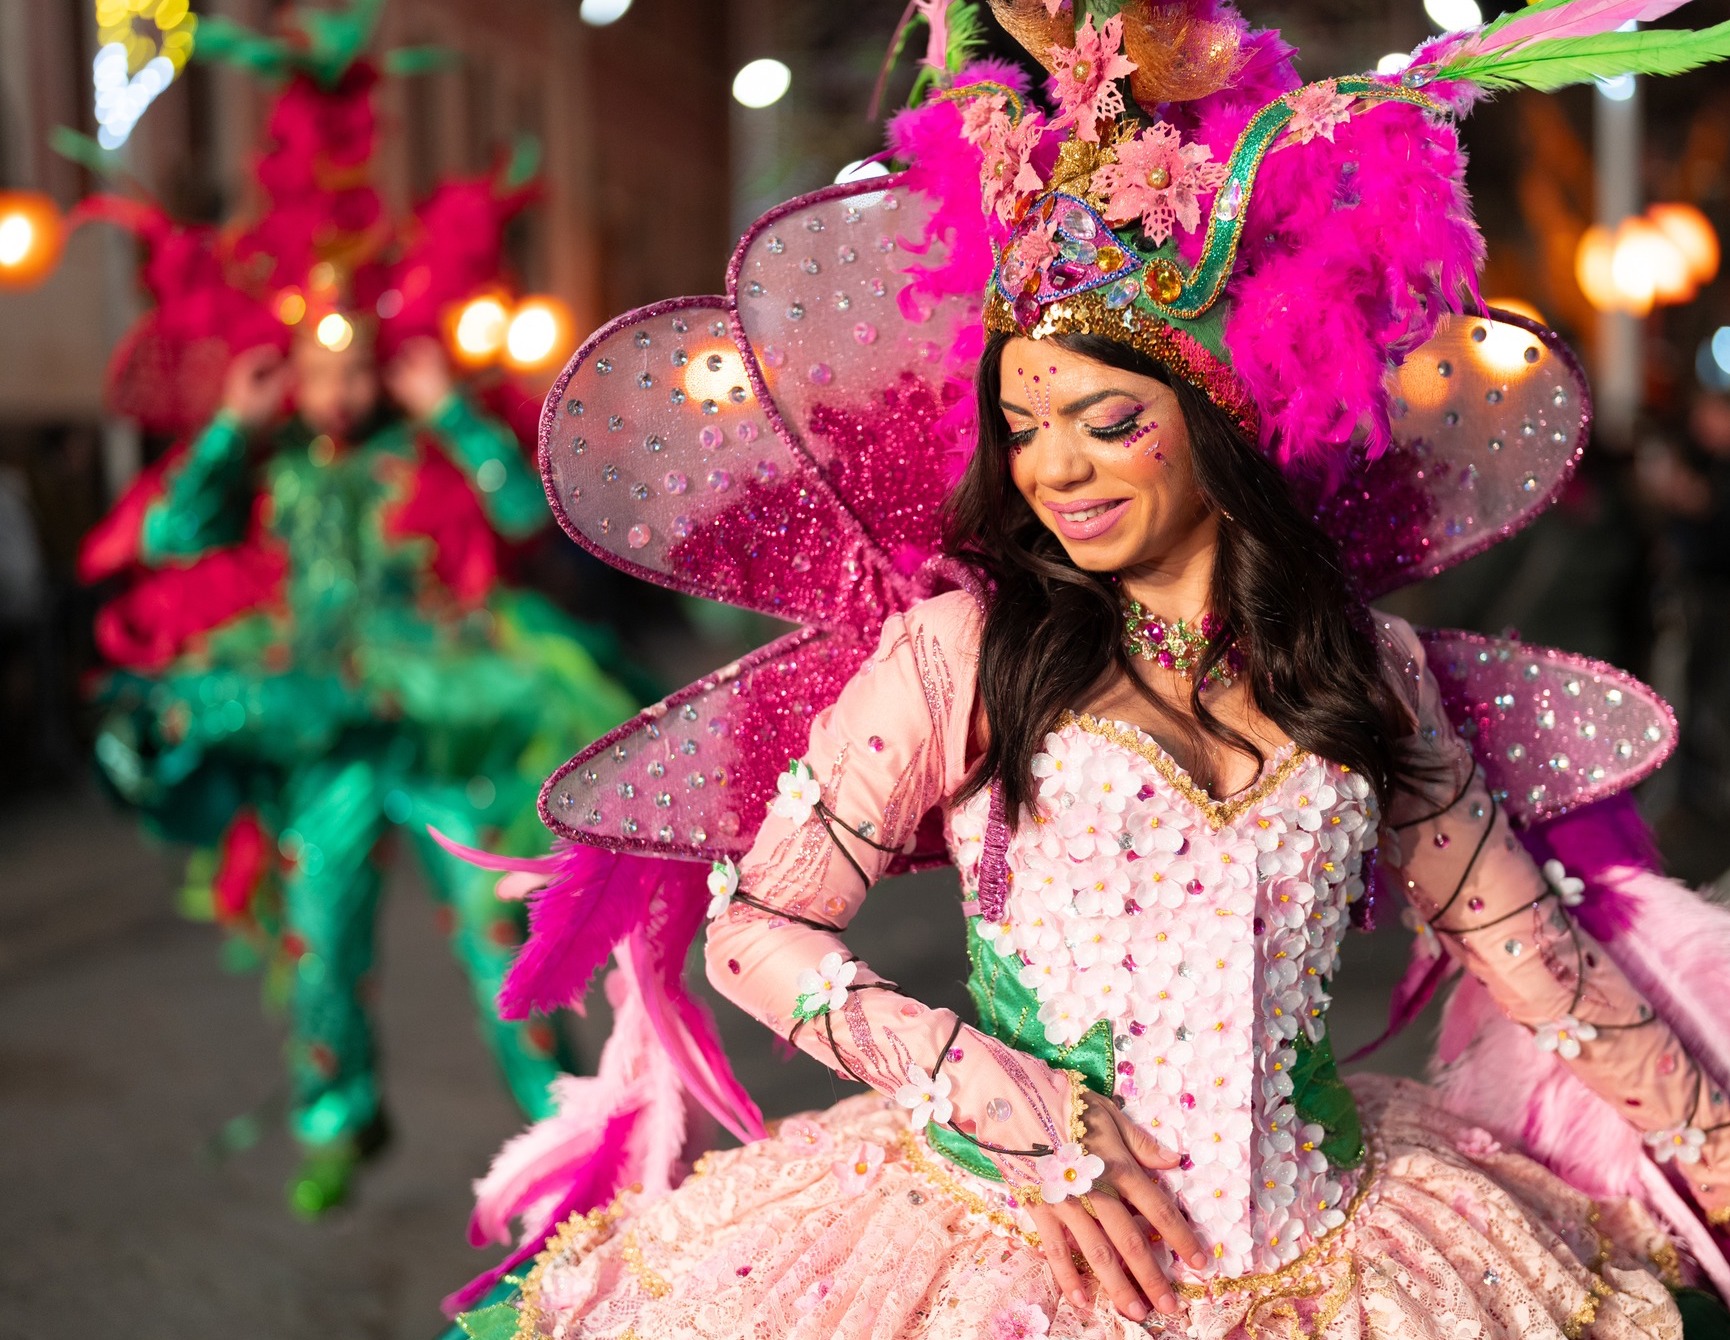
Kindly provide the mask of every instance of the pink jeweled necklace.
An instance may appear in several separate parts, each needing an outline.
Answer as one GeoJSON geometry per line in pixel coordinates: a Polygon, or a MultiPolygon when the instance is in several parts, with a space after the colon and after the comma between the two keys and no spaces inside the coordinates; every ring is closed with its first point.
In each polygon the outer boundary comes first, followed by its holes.
{"type": "MultiPolygon", "coordinates": [[[[1151,661],[1185,679],[1191,679],[1219,625],[1211,613],[1204,614],[1193,625],[1184,619],[1170,620],[1146,613],[1138,601],[1130,600],[1125,620],[1124,647],[1129,656],[1151,661]]],[[[1234,647],[1229,649],[1207,672],[1201,687],[1229,687],[1242,667],[1234,647]]]]}

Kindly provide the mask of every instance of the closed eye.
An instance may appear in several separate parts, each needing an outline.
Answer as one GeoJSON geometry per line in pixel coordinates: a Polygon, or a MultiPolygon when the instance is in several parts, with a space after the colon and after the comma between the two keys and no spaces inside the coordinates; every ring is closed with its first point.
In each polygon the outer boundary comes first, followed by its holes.
{"type": "Polygon", "coordinates": [[[1137,426],[1140,409],[1116,423],[1101,427],[1087,426],[1087,432],[1096,439],[1108,441],[1120,439],[1127,436],[1137,426]]]}

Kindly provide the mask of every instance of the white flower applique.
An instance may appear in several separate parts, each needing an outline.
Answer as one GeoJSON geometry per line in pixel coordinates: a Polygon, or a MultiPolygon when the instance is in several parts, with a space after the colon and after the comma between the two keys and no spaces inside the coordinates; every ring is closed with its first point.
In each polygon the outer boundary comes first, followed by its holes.
{"type": "Polygon", "coordinates": [[[811,768],[802,760],[795,759],[790,762],[787,769],[777,777],[777,795],[771,803],[771,812],[778,817],[788,820],[796,825],[801,825],[809,819],[822,798],[821,789],[811,768]]]}
{"type": "Polygon", "coordinates": [[[1565,1060],[1573,1060],[1580,1056],[1582,1043],[1594,1040],[1598,1036],[1594,1025],[1581,1021],[1571,1013],[1556,1020],[1539,1024],[1534,1033],[1534,1041],[1539,1050],[1556,1053],[1565,1060]]]}
{"type": "Polygon", "coordinates": [[[707,880],[707,887],[711,896],[706,915],[711,920],[721,916],[727,909],[739,886],[739,870],[730,858],[713,861],[707,880]]]}
{"type": "Polygon", "coordinates": [[[1034,1173],[1038,1180],[1040,1196],[1046,1203],[1053,1203],[1069,1197],[1086,1195],[1091,1191],[1095,1180],[1103,1174],[1105,1166],[1102,1158],[1087,1152],[1079,1142],[1060,1145],[1053,1153],[1039,1157],[1034,1164],[1034,1173]]]}
{"type": "Polygon", "coordinates": [[[840,952],[831,952],[823,957],[815,970],[803,969],[796,981],[797,998],[794,1008],[795,1019],[806,1020],[843,1008],[846,1004],[849,986],[856,976],[857,962],[844,960],[840,952]]]}
{"type": "Polygon", "coordinates": [[[1657,1163],[1675,1162],[1692,1165],[1701,1161],[1705,1135],[1702,1129],[1684,1123],[1647,1133],[1643,1140],[1657,1163]]]}
{"type": "Polygon", "coordinates": [[[1563,864],[1558,860],[1552,859],[1545,862],[1542,868],[1543,876],[1551,888],[1555,890],[1564,907],[1573,908],[1579,906],[1584,900],[1585,883],[1582,879],[1568,875],[1563,864]]]}
{"type": "Polygon", "coordinates": [[[908,1082],[900,1087],[895,1094],[896,1103],[909,1110],[910,1126],[920,1131],[933,1122],[941,1125],[947,1123],[953,1115],[953,1105],[950,1098],[952,1086],[949,1076],[941,1074],[932,1076],[913,1063],[909,1063],[906,1072],[908,1082]]]}

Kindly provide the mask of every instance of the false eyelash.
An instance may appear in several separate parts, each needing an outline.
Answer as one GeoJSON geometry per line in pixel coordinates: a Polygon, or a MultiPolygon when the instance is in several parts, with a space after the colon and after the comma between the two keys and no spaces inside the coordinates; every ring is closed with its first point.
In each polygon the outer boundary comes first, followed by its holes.
{"type": "Polygon", "coordinates": [[[1011,451],[1017,451],[1028,446],[1037,430],[1031,427],[1011,434],[1006,438],[1011,451]]]}
{"type": "Polygon", "coordinates": [[[1098,440],[1115,441],[1128,436],[1136,428],[1140,411],[1114,424],[1100,428],[1088,427],[1087,432],[1098,440]]]}

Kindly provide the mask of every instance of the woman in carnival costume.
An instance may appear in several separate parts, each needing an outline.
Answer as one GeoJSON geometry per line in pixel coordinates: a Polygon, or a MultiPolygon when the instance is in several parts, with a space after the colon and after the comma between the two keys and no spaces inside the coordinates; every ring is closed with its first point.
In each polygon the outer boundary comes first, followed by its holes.
{"type": "Polygon", "coordinates": [[[545,514],[515,433],[453,380],[439,336],[446,308],[499,281],[501,229],[530,195],[520,173],[443,183],[404,228],[387,219],[372,181],[375,68],[360,57],[378,7],[304,15],[280,42],[208,22],[200,50],[288,80],[272,106],[257,175],[268,205],[256,221],[222,230],[177,226],[152,207],[100,197],[85,212],[131,226],[148,251],[144,277],[155,304],[119,349],[110,377],[117,410],[186,440],[141,475],[83,547],[84,577],[124,581],[97,621],[98,644],[116,668],[103,687],[98,757],[108,782],[158,833],[208,850],[193,866],[217,918],[262,954],[292,1019],[290,1123],[307,1156],[288,1193],[295,1210],[315,1214],[342,1200],[354,1167],[386,1134],[367,995],[381,882],[380,846],[394,827],[411,837],[472,986],[483,1032],[516,1101],[531,1118],[549,1112],[548,1085],[561,1073],[562,1047],[546,1020],[500,1022],[491,1005],[520,934],[520,919],[492,898],[488,879],[430,842],[429,823],[518,850],[533,850],[532,794],[572,734],[592,738],[630,713],[632,700],[595,665],[577,628],[541,598],[500,585],[498,535],[519,540],[538,529],[545,514]]]}
{"type": "Polygon", "coordinates": [[[1002,0],[997,16],[1050,71],[1054,112],[1036,111],[1012,70],[963,62],[968,12],[924,1],[932,96],[891,126],[905,174],[818,191],[759,220],[734,257],[727,296],[666,303],[614,321],[583,346],[543,408],[542,470],[556,514],[578,542],[650,580],[805,621],[800,630],[674,695],[571,760],[543,790],[542,816],[569,845],[543,861],[494,862],[532,902],[530,939],[501,997],[508,1014],[576,1002],[610,948],[616,1030],[594,1079],[563,1081],[560,1113],[508,1144],[479,1190],[477,1242],[523,1227],[516,1253],[453,1300],[470,1336],[1296,1336],[1667,1336],[1723,1329],[1730,1177],[1729,920],[1660,873],[1624,792],[1665,757],[1674,721],[1650,689],[1602,663],[1515,642],[1415,629],[1363,602],[1464,559],[1522,526],[1552,501],[1585,444],[1590,402],[1576,363],[1552,333],[1479,306],[1472,286],[1481,255],[1453,122],[1487,91],[1683,69],[1730,53],[1730,32],[1618,32],[1677,3],[1552,0],[1420,48],[1404,74],[1298,83],[1289,46],[1209,0],[1179,7],[1002,0]],[[1337,1073],[1325,1021],[1341,937],[1382,889],[1399,894],[1418,933],[1395,1024],[1455,974],[1435,1086],[1337,1073]],[[876,878],[948,859],[959,869],[977,1024],[920,1004],[848,952],[842,934],[876,878]],[[679,977],[705,915],[709,979],[766,1026],[873,1092],[764,1128],[679,977]],[[747,1144],[679,1165],[687,1107],[703,1106],[747,1144]]]}

